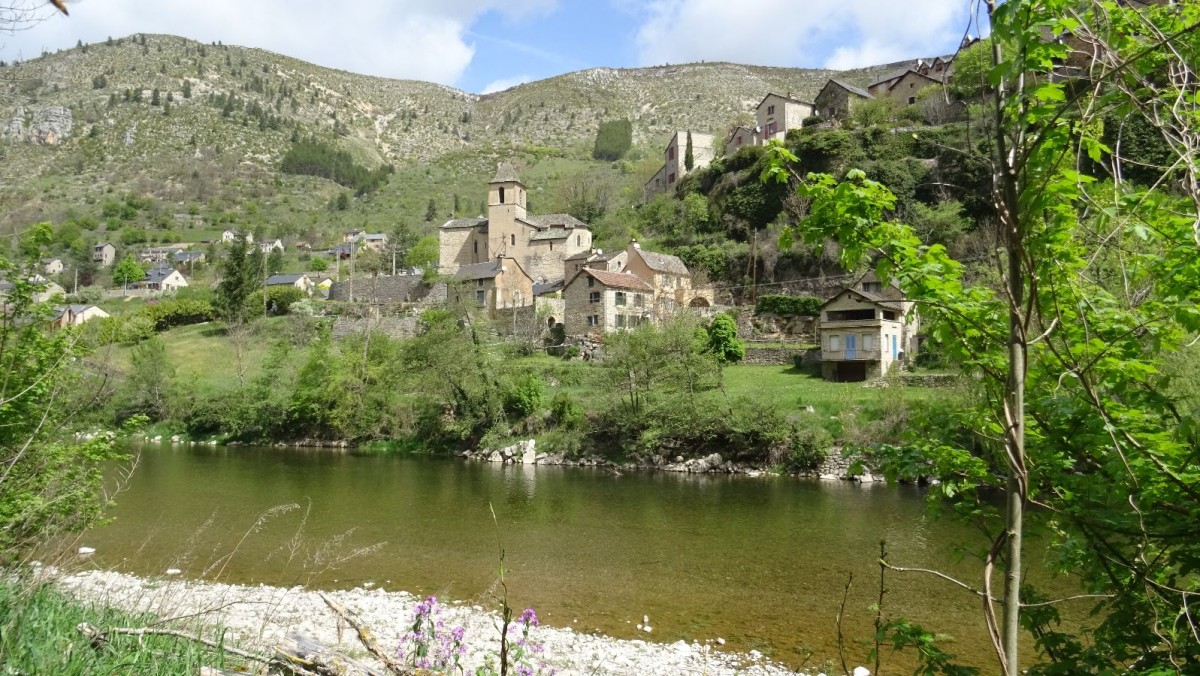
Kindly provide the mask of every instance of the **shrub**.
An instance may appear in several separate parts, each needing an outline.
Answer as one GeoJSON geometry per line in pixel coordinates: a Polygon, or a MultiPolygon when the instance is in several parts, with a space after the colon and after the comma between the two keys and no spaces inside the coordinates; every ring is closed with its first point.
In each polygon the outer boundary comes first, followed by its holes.
{"type": "Polygon", "coordinates": [[[593,151],[593,158],[608,161],[616,161],[621,159],[632,146],[632,123],[627,119],[600,122],[593,151]]]}
{"type": "Polygon", "coordinates": [[[505,394],[504,403],[505,410],[511,417],[522,419],[534,414],[542,407],[544,396],[544,384],[539,376],[532,374],[528,374],[517,379],[505,394]]]}
{"type": "Polygon", "coordinates": [[[755,308],[755,314],[774,314],[788,316],[818,316],[823,301],[817,297],[806,296],[765,295],[758,298],[755,308]]]}
{"type": "Polygon", "coordinates": [[[563,352],[563,360],[570,360],[580,357],[581,353],[581,349],[576,345],[568,345],[563,352]]]}
{"type": "Polygon", "coordinates": [[[145,316],[134,315],[120,323],[119,336],[121,342],[130,343],[137,343],[147,339],[155,334],[155,326],[153,320],[145,316]]]}
{"type": "Polygon", "coordinates": [[[818,468],[826,459],[833,443],[833,439],[829,432],[818,426],[798,426],[794,429],[790,439],[786,468],[791,471],[812,471],[818,468]]]}
{"type": "Polygon", "coordinates": [[[553,398],[550,405],[551,420],[557,427],[568,429],[575,429],[581,427],[586,420],[583,406],[568,393],[559,391],[553,398]]]}
{"type": "Polygon", "coordinates": [[[715,357],[718,362],[722,364],[740,362],[745,356],[745,347],[737,335],[737,326],[732,317],[725,313],[721,313],[715,317],[707,331],[707,348],[715,357]]]}
{"type": "Polygon", "coordinates": [[[173,299],[159,302],[153,305],[148,305],[139,310],[134,316],[149,319],[153,323],[155,331],[163,331],[176,327],[212,321],[217,316],[213,307],[208,301],[181,299],[173,299]]]}

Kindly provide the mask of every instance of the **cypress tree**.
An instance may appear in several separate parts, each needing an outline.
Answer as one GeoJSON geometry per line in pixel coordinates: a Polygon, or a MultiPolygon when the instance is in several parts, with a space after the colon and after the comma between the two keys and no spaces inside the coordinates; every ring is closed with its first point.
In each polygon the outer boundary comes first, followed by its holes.
{"type": "Polygon", "coordinates": [[[684,162],[685,171],[691,171],[694,166],[693,141],[691,130],[688,130],[686,137],[686,144],[684,162]]]}

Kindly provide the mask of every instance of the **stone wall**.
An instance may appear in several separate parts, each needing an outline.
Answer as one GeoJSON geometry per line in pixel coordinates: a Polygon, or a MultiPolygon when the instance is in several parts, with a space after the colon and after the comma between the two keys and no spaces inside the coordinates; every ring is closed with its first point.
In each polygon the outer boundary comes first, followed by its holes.
{"type": "Polygon", "coordinates": [[[818,467],[814,473],[823,479],[842,479],[858,481],[864,483],[868,483],[885,480],[876,469],[864,464],[862,473],[852,476],[850,471],[853,464],[862,460],[862,456],[852,454],[844,457],[840,448],[835,447],[829,450],[827,457],[818,467]]]}
{"type": "Polygon", "coordinates": [[[355,302],[380,303],[414,303],[421,307],[429,307],[444,302],[447,297],[446,285],[441,283],[430,285],[426,283],[421,275],[398,275],[394,276],[367,276],[354,278],[352,285],[350,280],[339,281],[331,285],[329,292],[329,301],[350,301],[351,285],[355,302]]]}
{"type": "Polygon", "coordinates": [[[381,332],[393,339],[408,338],[417,335],[418,321],[415,316],[366,318],[341,316],[335,320],[331,332],[332,338],[339,339],[350,335],[376,331],[381,332]]]}
{"type": "Polygon", "coordinates": [[[801,342],[814,344],[818,344],[819,322],[817,317],[797,316],[782,316],[769,313],[755,314],[752,308],[740,308],[737,318],[739,337],[749,340],[757,339],[801,342]]]}
{"type": "Polygon", "coordinates": [[[740,363],[754,365],[792,365],[794,361],[794,355],[801,354],[802,350],[783,348],[758,348],[747,345],[744,357],[740,363]]]}

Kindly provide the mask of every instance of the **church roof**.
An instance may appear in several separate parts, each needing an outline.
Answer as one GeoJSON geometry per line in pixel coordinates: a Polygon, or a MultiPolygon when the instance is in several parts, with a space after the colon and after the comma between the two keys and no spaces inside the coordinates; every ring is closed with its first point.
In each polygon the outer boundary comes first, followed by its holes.
{"type": "Polygon", "coordinates": [[[446,222],[440,227],[443,229],[468,228],[473,228],[481,225],[486,226],[489,220],[485,218],[465,218],[463,219],[453,219],[446,222]]]}
{"type": "Polygon", "coordinates": [[[513,165],[509,162],[499,162],[495,177],[489,183],[514,182],[521,182],[513,165]]]}
{"type": "Polygon", "coordinates": [[[533,233],[530,237],[530,241],[539,241],[565,239],[569,237],[571,233],[567,230],[561,229],[554,229],[552,230],[540,231],[533,233]]]}
{"type": "Polygon", "coordinates": [[[588,228],[588,225],[571,215],[564,213],[557,214],[531,215],[526,217],[526,221],[538,227],[544,228],[559,225],[569,228],[588,228]]]}

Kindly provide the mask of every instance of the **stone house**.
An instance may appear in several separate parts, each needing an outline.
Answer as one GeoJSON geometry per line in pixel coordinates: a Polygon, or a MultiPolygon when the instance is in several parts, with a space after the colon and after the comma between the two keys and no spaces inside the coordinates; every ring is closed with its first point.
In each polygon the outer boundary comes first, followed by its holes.
{"type": "Polygon", "coordinates": [[[494,260],[460,267],[454,274],[451,293],[454,300],[461,302],[470,302],[486,309],[491,317],[499,310],[530,306],[534,301],[534,282],[515,258],[499,256],[494,260]]]}
{"type": "MultiPolygon", "coordinates": [[[[231,243],[237,239],[238,233],[232,230],[225,230],[222,234],[220,240],[223,243],[227,244],[231,243]]],[[[244,236],[245,242],[251,245],[254,241],[254,237],[252,233],[247,232],[244,236]]]]}
{"type": "Polygon", "coordinates": [[[800,101],[791,97],[768,93],[756,108],[755,116],[759,138],[757,142],[762,145],[771,140],[784,140],[788,130],[801,128],[803,120],[813,114],[814,104],[800,101]]]}
{"type": "Polygon", "coordinates": [[[583,268],[599,269],[614,272],[620,272],[626,265],[628,258],[628,254],[625,250],[614,252],[607,252],[597,249],[591,249],[581,252],[564,260],[564,280],[571,278],[583,268]]]}
{"type": "Polygon", "coordinates": [[[638,242],[632,241],[625,250],[627,261],[622,271],[636,276],[652,288],[654,295],[654,316],[657,321],[663,321],[682,308],[693,307],[709,307],[713,301],[713,290],[709,288],[693,288],[691,273],[681,259],[676,256],[643,250],[638,242]]]}
{"type": "Polygon", "coordinates": [[[180,288],[187,287],[188,283],[182,274],[167,264],[161,264],[147,271],[145,280],[132,284],[129,288],[142,289],[164,293],[172,293],[180,288]]]}
{"type": "Polygon", "coordinates": [[[824,120],[844,120],[850,115],[855,104],[875,98],[869,92],[861,88],[850,85],[835,79],[829,79],[814,99],[814,107],[817,114],[824,120]]]}
{"type": "Polygon", "coordinates": [[[527,191],[512,165],[506,162],[499,165],[496,175],[488,184],[488,218],[451,219],[439,227],[439,273],[453,275],[463,267],[492,262],[499,257],[517,260],[523,272],[535,282],[542,283],[563,279],[565,259],[591,249],[593,236],[588,225],[568,214],[531,215],[527,211],[527,191]]]}
{"type": "Polygon", "coordinates": [[[896,286],[880,282],[873,273],[869,273],[855,283],[836,294],[822,305],[819,321],[822,375],[827,381],[850,382],[870,380],[886,375],[894,365],[911,360],[916,352],[919,321],[911,301],[907,301],[896,286]]]}
{"type": "Polygon", "coordinates": [[[714,158],[714,135],[680,130],[674,133],[663,152],[664,164],[659,170],[644,186],[644,192],[647,199],[658,193],[674,189],[680,179],[689,172],[708,166],[714,158]],[[691,169],[687,169],[686,162],[687,139],[691,133],[693,165],[691,169]]]}
{"type": "Polygon", "coordinates": [[[107,242],[102,242],[97,244],[93,247],[92,260],[100,267],[111,267],[115,261],[116,251],[115,246],[107,242]]]}
{"type": "Polygon", "coordinates": [[[171,255],[171,263],[178,265],[188,265],[201,264],[206,261],[206,253],[202,251],[188,251],[180,250],[171,255]]]}
{"type": "Polygon", "coordinates": [[[142,250],[138,255],[138,259],[144,262],[151,263],[163,263],[174,257],[178,253],[187,249],[189,245],[183,244],[176,244],[159,247],[152,247],[142,250]]]}
{"type": "Polygon", "coordinates": [[[564,330],[566,334],[573,336],[594,334],[598,335],[634,327],[653,320],[654,288],[638,277],[630,273],[584,268],[578,271],[567,283],[563,291],[565,305],[564,330]]]}
{"type": "MultiPolygon", "coordinates": [[[[32,301],[36,303],[48,302],[56,297],[65,296],[65,289],[56,283],[39,276],[32,277],[28,281],[38,285],[39,288],[32,293],[32,301]]],[[[12,282],[0,280],[0,299],[4,298],[10,293],[14,286],[12,282]]]]}
{"type": "Polygon", "coordinates": [[[64,269],[64,264],[61,258],[54,257],[52,258],[46,258],[40,259],[44,275],[57,275],[62,273],[64,269]]]}
{"type": "Polygon", "coordinates": [[[893,72],[868,85],[867,90],[874,98],[888,98],[893,100],[894,105],[899,106],[916,104],[918,92],[930,86],[939,85],[941,81],[912,69],[907,69],[902,71],[893,72]]]}
{"type": "Polygon", "coordinates": [[[744,125],[738,125],[731,133],[725,144],[725,148],[724,152],[725,156],[733,155],[744,147],[758,145],[760,144],[760,137],[758,131],[754,128],[744,125]]]}

